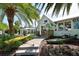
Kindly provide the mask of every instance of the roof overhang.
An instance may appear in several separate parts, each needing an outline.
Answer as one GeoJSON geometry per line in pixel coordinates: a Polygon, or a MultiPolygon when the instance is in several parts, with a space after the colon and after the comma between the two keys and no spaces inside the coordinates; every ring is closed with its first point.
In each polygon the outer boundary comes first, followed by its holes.
{"type": "Polygon", "coordinates": [[[74,16],[72,17],[68,17],[57,19],[55,20],[58,20],[53,22],[59,22],[63,21],[72,20],[75,18],[79,18],[79,16],[74,16]]]}

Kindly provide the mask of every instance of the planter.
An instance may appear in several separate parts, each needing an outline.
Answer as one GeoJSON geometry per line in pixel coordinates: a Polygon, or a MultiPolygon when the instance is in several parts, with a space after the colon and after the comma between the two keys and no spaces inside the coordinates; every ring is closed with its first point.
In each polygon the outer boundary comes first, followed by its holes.
{"type": "Polygon", "coordinates": [[[61,39],[54,40],[56,39],[49,39],[51,40],[47,40],[47,44],[61,44],[65,43],[65,40],[63,39],[59,40],[61,39]]]}

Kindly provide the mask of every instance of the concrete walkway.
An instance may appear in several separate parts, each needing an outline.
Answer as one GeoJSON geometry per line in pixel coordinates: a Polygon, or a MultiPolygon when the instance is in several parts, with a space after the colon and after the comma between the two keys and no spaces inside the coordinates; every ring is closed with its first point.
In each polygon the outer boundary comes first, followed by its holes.
{"type": "Polygon", "coordinates": [[[39,47],[41,43],[42,40],[44,40],[44,38],[36,38],[34,39],[29,41],[20,46],[16,52],[15,53],[16,56],[34,56],[38,55],[39,51],[39,47]]]}

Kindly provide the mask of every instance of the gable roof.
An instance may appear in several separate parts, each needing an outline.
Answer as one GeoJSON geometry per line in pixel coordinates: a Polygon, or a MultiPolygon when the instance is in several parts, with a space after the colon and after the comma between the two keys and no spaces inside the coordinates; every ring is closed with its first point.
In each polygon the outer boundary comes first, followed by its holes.
{"type": "Polygon", "coordinates": [[[49,21],[53,22],[52,19],[47,16],[48,15],[43,14],[43,15],[39,21],[42,20],[43,16],[44,17],[48,18],[49,21]]]}

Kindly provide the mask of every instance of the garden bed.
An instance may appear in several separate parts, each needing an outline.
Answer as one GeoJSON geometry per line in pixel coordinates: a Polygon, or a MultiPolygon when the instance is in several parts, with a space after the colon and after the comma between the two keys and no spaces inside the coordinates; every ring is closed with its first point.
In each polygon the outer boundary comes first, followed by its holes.
{"type": "Polygon", "coordinates": [[[47,44],[68,44],[79,45],[79,39],[65,39],[59,38],[56,38],[52,39],[46,40],[47,44]]]}
{"type": "Polygon", "coordinates": [[[42,56],[79,56],[79,42],[78,42],[74,43],[76,42],[65,44],[66,43],[62,44],[47,44],[47,41],[45,39],[41,44],[40,51],[39,55],[42,56]]]}
{"type": "Polygon", "coordinates": [[[4,51],[0,50],[0,56],[13,56],[14,52],[19,48],[14,48],[13,50],[9,51],[4,51]]]}
{"type": "Polygon", "coordinates": [[[32,39],[32,36],[30,35],[26,36],[23,36],[17,37],[7,40],[0,40],[1,44],[0,42],[0,55],[3,56],[8,56],[13,55],[16,50],[17,50],[19,46],[32,39]]]}

